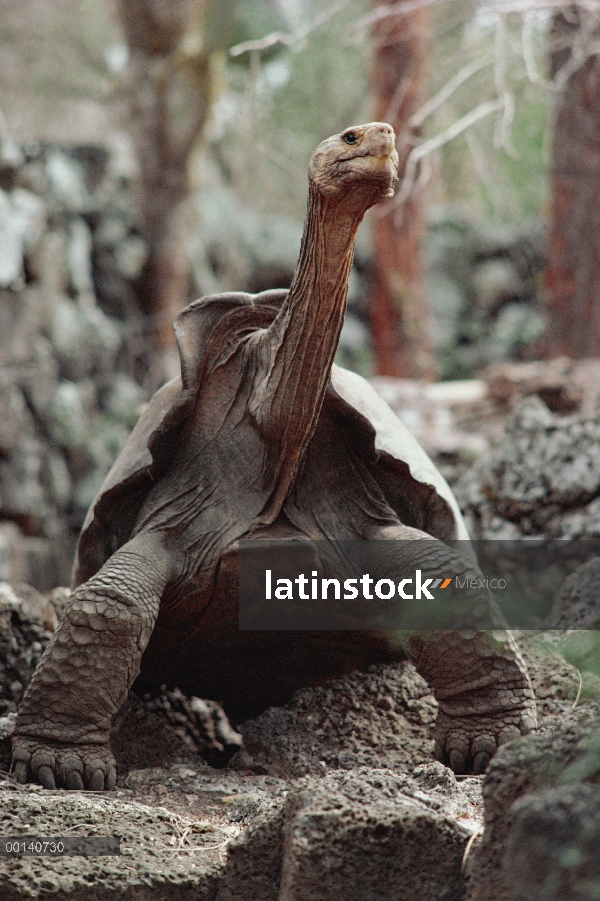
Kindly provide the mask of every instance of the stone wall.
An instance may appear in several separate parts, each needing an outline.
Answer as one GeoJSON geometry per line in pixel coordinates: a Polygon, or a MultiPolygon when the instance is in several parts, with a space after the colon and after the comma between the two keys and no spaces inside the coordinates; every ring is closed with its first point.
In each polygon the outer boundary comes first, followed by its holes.
{"type": "Polygon", "coordinates": [[[88,507],[151,389],[140,352],[142,336],[133,301],[131,281],[139,274],[147,249],[140,236],[132,187],[120,176],[107,152],[96,147],[67,148],[38,144],[19,147],[6,141],[0,147],[0,579],[29,582],[43,589],[68,582],[75,539],[88,507]]]}

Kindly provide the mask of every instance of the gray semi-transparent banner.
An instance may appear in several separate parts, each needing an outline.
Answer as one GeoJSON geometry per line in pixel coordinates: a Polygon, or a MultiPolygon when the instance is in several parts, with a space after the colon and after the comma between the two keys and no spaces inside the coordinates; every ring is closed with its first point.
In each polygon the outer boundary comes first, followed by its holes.
{"type": "Polygon", "coordinates": [[[97,836],[85,837],[79,836],[57,837],[14,836],[12,837],[0,837],[0,857],[19,857],[23,856],[52,857],[79,856],[87,857],[108,856],[121,856],[120,838],[112,836],[97,836]]]}
{"type": "Polygon", "coordinates": [[[415,630],[512,628],[517,629],[600,629],[600,540],[455,541],[444,543],[433,540],[364,540],[336,541],[295,539],[291,540],[240,540],[239,545],[239,626],[241,630],[415,630]]]}

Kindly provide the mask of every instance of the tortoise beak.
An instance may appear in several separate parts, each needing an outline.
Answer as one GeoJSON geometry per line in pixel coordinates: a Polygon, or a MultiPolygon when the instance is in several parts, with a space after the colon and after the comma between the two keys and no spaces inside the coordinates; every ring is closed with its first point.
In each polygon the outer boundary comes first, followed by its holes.
{"type": "Polygon", "coordinates": [[[393,128],[386,123],[375,122],[366,126],[362,142],[362,148],[365,158],[365,168],[367,172],[381,179],[385,187],[384,197],[393,197],[395,186],[398,180],[398,171],[399,157],[395,146],[396,140],[393,128]]]}
{"type": "Polygon", "coordinates": [[[392,197],[398,180],[398,170],[399,156],[394,146],[389,153],[381,154],[377,155],[371,154],[361,159],[361,169],[367,174],[377,179],[377,181],[382,183],[382,193],[384,197],[392,197]]]}

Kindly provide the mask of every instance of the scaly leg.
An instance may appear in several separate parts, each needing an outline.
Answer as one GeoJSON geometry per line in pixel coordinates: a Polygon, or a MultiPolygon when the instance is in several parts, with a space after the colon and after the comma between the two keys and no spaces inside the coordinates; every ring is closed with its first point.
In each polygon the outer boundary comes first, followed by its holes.
{"type": "Polygon", "coordinates": [[[483,773],[499,746],[533,730],[537,725],[534,695],[524,662],[510,632],[503,630],[485,631],[468,631],[417,632],[405,638],[405,646],[417,670],[432,687],[439,704],[438,716],[433,732],[435,742],[434,753],[437,759],[449,764],[455,773],[463,773],[471,766],[475,774],[483,773]]]}
{"type": "MultiPolygon", "coordinates": [[[[458,774],[472,768],[473,773],[482,773],[499,746],[534,729],[537,724],[534,695],[525,664],[512,635],[502,628],[481,631],[471,628],[449,631],[416,631],[399,633],[398,637],[407,651],[417,670],[430,685],[439,704],[439,711],[433,733],[436,758],[449,765],[458,774]]],[[[395,567],[422,569],[423,577],[456,576],[460,578],[482,576],[478,567],[453,549],[415,529],[399,526],[382,528],[372,537],[391,539],[388,549],[385,542],[379,542],[383,565],[393,574],[395,567]]],[[[472,588],[464,591],[460,598],[474,611],[492,605],[487,588],[472,588]]]]}
{"type": "Polygon", "coordinates": [[[50,790],[59,785],[71,789],[113,789],[116,779],[116,764],[110,748],[109,735],[111,724],[139,670],[141,657],[152,632],[165,586],[173,575],[173,558],[158,535],[142,534],[119,549],[93,577],[74,591],[59,627],[34,674],[19,711],[13,741],[13,767],[19,783],[36,780],[50,790]]]}

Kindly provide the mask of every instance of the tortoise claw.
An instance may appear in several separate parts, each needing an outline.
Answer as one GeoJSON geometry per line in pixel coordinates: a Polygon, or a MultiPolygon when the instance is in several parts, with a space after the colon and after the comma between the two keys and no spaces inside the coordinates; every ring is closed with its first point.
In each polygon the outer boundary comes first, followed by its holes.
{"type": "Polygon", "coordinates": [[[100,770],[95,770],[89,781],[89,790],[94,791],[104,791],[104,773],[100,770]]]}
{"type": "Polygon", "coordinates": [[[484,773],[487,767],[490,760],[490,755],[484,751],[479,751],[481,752],[477,753],[474,759],[473,770],[474,775],[480,775],[484,773]]]}
{"type": "Polygon", "coordinates": [[[43,765],[39,767],[37,776],[40,783],[45,789],[52,790],[56,788],[54,773],[51,767],[46,765],[43,765]]]}
{"type": "Polygon", "coordinates": [[[84,786],[83,781],[79,772],[75,771],[71,771],[66,777],[65,786],[68,790],[83,790],[84,786]]]}
{"type": "Polygon", "coordinates": [[[434,742],[433,755],[436,760],[444,763],[446,758],[444,745],[436,739],[434,742]]]}
{"type": "Polygon", "coordinates": [[[116,782],[117,777],[116,766],[110,766],[107,775],[105,779],[105,790],[110,791],[114,789],[116,782]]]}
{"type": "Polygon", "coordinates": [[[464,773],[466,766],[466,760],[465,756],[461,751],[455,750],[450,750],[449,757],[450,766],[454,773],[459,775],[464,773]]]}
{"type": "Polygon", "coordinates": [[[440,710],[434,729],[435,751],[436,756],[444,751],[437,759],[450,766],[456,774],[472,773],[478,775],[483,774],[499,745],[530,731],[531,712],[526,706],[523,710],[501,711],[475,716],[450,716],[440,710]]]}
{"type": "Polygon", "coordinates": [[[19,759],[15,764],[14,770],[14,774],[17,780],[20,784],[24,784],[27,782],[28,772],[28,768],[26,762],[19,759]]]}

